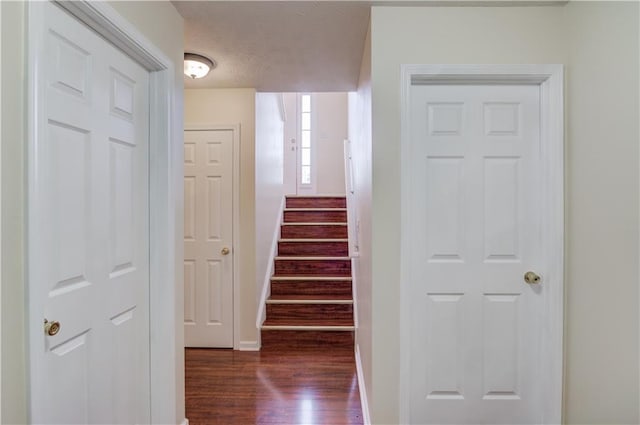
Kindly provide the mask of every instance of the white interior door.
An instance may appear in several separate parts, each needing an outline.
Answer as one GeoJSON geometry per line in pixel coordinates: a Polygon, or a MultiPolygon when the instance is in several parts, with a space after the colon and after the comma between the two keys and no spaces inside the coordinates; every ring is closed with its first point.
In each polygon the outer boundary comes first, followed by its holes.
{"type": "Polygon", "coordinates": [[[34,115],[36,130],[29,154],[29,240],[30,390],[31,423],[148,423],[150,419],[149,342],[149,239],[148,176],[149,74],[138,64],[52,3],[33,4],[29,24],[38,29],[36,56],[34,115]],[[60,323],[59,331],[43,329],[43,319],[60,323]]]}
{"type": "Polygon", "coordinates": [[[411,285],[410,423],[507,423],[511,424],[542,423],[540,364],[544,283],[528,284],[522,279],[527,270],[542,274],[540,245],[541,215],[544,211],[540,204],[540,86],[413,85],[411,89],[410,164],[411,169],[410,226],[412,230],[409,273],[411,285]]]}
{"type": "Polygon", "coordinates": [[[184,192],[185,201],[184,218],[185,257],[184,268],[185,306],[185,346],[190,347],[208,347],[229,348],[233,347],[233,195],[233,130],[185,131],[184,150],[185,171],[184,192]]]}

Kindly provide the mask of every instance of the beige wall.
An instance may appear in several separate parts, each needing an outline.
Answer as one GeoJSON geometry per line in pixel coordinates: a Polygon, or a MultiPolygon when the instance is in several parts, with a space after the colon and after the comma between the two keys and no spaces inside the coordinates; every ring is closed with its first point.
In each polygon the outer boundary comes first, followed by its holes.
{"type": "Polygon", "coordinates": [[[2,317],[0,321],[2,344],[2,381],[1,385],[2,405],[2,423],[26,423],[26,356],[25,337],[26,321],[24,308],[25,302],[24,242],[25,164],[25,88],[24,55],[25,41],[22,35],[25,28],[25,4],[17,2],[1,2],[2,14],[2,32],[0,39],[2,46],[2,137],[1,141],[2,157],[2,290],[2,317]]]}
{"type": "Polygon", "coordinates": [[[348,136],[348,93],[312,93],[316,118],[314,130],[316,131],[316,152],[317,183],[316,188],[317,194],[345,194],[344,169],[344,141],[348,136]]]}
{"type": "Polygon", "coordinates": [[[280,222],[284,189],[283,182],[284,124],[281,106],[282,95],[274,93],[257,93],[256,98],[256,107],[255,178],[255,204],[258,210],[255,217],[255,242],[256,273],[255,277],[256,297],[257,302],[261,301],[263,287],[268,286],[272,272],[272,248],[274,241],[274,235],[279,236],[280,222]]]}
{"type": "Polygon", "coordinates": [[[349,137],[351,144],[353,163],[353,183],[356,217],[355,221],[359,223],[357,234],[359,254],[354,260],[354,280],[357,311],[356,345],[360,358],[362,376],[364,380],[364,390],[359,390],[362,398],[364,394],[369,398],[372,393],[372,359],[374,354],[372,350],[372,282],[371,209],[372,181],[371,167],[372,151],[371,80],[371,33],[369,29],[366,38],[361,65],[357,93],[350,93],[349,102],[349,137]]]}
{"type": "Polygon", "coordinates": [[[435,7],[413,8],[373,7],[372,12],[372,91],[373,123],[372,312],[373,388],[369,398],[374,423],[398,423],[398,409],[400,230],[400,166],[399,147],[400,125],[400,64],[412,63],[567,63],[567,175],[566,252],[567,288],[565,417],[572,422],[638,423],[638,165],[637,126],[638,5],[632,3],[597,5],[580,2],[566,7],[435,7]]]}
{"type": "MultiPolygon", "coordinates": [[[[24,252],[25,246],[24,221],[25,189],[24,181],[26,138],[26,84],[24,68],[26,2],[1,2],[2,12],[2,131],[2,265],[2,372],[2,423],[25,423],[27,418],[26,403],[26,379],[25,364],[26,354],[24,333],[25,327],[25,291],[24,252]]],[[[169,2],[113,2],[113,6],[123,17],[133,23],[142,34],[175,63],[174,108],[177,112],[176,128],[181,128],[182,90],[183,86],[181,65],[182,61],[183,20],[169,2]]],[[[184,417],[184,403],[180,397],[176,409],[176,420],[182,421],[184,417]]],[[[177,370],[178,394],[183,392],[183,370],[177,370]]],[[[180,362],[182,354],[181,350],[175,353],[180,362]]]]}
{"type": "Polygon", "coordinates": [[[566,216],[566,323],[565,420],[569,423],[639,423],[638,362],[638,234],[639,77],[638,2],[624,4],[581,2],[566,6],[566,27],[569,44],[567,73],[566,216]]]}
{"type": "Polygon", "coordinates": [[[236,283],[240,285],[240,340],[242,344],[255,344],[259,340],[255,324],[256,316],[256,304],[255,229],[255,101],[256,89],[187,89],[184,96],[185,104],[185,126],[213,124],[219,125],[232,124],[240,124],[240,223],[239,227],[240,237],[240,278],[236,283]]]}

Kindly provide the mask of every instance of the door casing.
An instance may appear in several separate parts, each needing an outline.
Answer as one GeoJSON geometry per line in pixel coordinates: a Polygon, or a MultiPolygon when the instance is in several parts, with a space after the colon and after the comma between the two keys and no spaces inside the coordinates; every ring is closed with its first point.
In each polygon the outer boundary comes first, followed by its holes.
{"type": "MultiPolygon", "coordinates": [[[[182,204],[182,165],[183,157],[182,138],[181,118],[175,106],[175,74],[173,62],[154,45],[134,26],[124,19],[110,6],[104,2],[80,1],[56,3],[94,31],[101,35],[150,72],[149,190],[150,256],[150,369],[151,423],[175,423],[179,416],[184,417],[184,391],[180,376],[183,362],[183,334],[182,325],[183,307],[183,289],[178,282],[182,282],[182,218],[176,205],[182,204]]],[[[38,266],[29,260],[37,236],[29,232],[29,224],[35,218],[28,206],[33,202],[36,186],[35,167],[28,166],[35,160],[37,121],[37,68],[40,64],[36,54],[38,46],[34,44],[42,30],[32,18],[38,3],[28,4],[28,28],[27,67],[28,75],[27,208],[27,273],[38,266]]],[[[27,339],[29,346],[35,346],[34,341],[42,334],[42,312],[35,311],[27,303],[27,339]]],[[[31,300],[33,289],[27,281],[27,292],[31,300]]]]}
{"type": "MultiPolygon", "coordinates": [[[[542,180],[541,203],[538,207],[543,209],[541,247],[546,256],[542,266],[545,271],[545,285],[550,289],[546,293],[543,329],[542,370],[547,372],[541,377],[543,392],[543,423],[562,423],[563,379],[564,256],[564,134],[563,65],[401,65],[401,163],[410,163],[410,121],[411,87],[415,85],[433,84],[466,85],[494,84],[507,85],[536,85],[540,86],[541,102],[540,128],[542,165],[539,175],[542,180]]],[[[409,226],[409,209],[412,190],[409,167],[401,169],[401,248],[400,287],[401,291],[400,344],[400,423],[408,423],[410,410],[409,402],[410,382],[410,331],[411,305],[408,255],[402,255],[411,249],[412,230],[409,226]]]]}
{"type": "MultiPolygon", "coordinates": [[[[233,328],[233,350],[247,349],[246,344],[241,345],[239,327],[240,295],[239,290],[240,274],[239,259],[242,254],[239,234],[240,214],[239,216],[240,160],[240,124],[230,125],[223,125],[204,124],[200,125],[185,125],[184,131],[231,130],[234,137],[232,143],[233,149],[232,167],[233,167],[232,175],[233,181],[232,191],[233,213],[232,217],[233,223],[233,244],[232,248],[233,256],[233,328]]],[[[184,318],[181,318],[181,324],[184,326],[183,322],[184,318]]]]}

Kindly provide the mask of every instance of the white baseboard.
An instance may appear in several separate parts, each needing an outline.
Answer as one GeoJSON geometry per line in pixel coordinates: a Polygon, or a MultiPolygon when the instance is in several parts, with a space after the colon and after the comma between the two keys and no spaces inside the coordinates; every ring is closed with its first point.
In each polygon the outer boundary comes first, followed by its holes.
{"type": "Polygon", "coordinates": [[[180,425],[189,425],[189,421],[186,417],[181,423],[180,425]]]}
{"type": "Polygon", "coordinates": [[[361,407],[363,415],[363,421],[364,425],[371,425],[371,423],[368,404],[368,400],[361,362],[359,346],[356,343],[355,354],[357,377],[360,397],[361,403],[361,407]]]}
{"type": "Polygon", "coordinates": [[[260,351],[260,343],[257,341],[240,341],[239,347],[239,351],[260,351]]]}

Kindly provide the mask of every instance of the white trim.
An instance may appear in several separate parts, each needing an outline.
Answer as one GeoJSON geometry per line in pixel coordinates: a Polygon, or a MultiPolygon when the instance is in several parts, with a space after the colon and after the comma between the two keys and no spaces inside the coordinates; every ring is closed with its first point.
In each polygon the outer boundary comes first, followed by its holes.
{"type": "Polygon", "coordinates": [[[279,239],[279,242],[290,243],[317,243],[336,242],[341,243],[348,242],[348,239],[305,239],[302,238],[298,239],[279,239]]]}
{"type": "Polygon", "coordinates": [[[363,421],[364,425],[371,425],[368,401],[364,376],[361,360],[360,352],[358,343],[356,344],[355,351],[355,356],[357,376],[360,397],[362,414],[363,414],[363,421]]]}
{"type": "Polygon", "coordinates": [[[349,255],[352,257],[359,257],[359,236],[357,230],[358,215],[355,191],[353,162],[352,157],[351,141],[348,139],[343,140],[344,165],[345,175],[345,196],[347,211],[348,237],[348,242],[349,255]]]}
{"type": "Polygon", "coordinates": [[[351,260],[351,258],[347,256],[345,257],[317,257],[287,256],[276,256],[275,259],[278,260],[294,260],[307,261],[309,260],[313,261],[326,260],[351,260]]]}
{"type": "Polygon", "coordinates": [[[239,345],[237,349],[240,351],[260,351],[261,346],[260,342],[256,340],[257,341],[240,341],[239,345]]]}
{"type": "Polygon", "coordinates": [[[278,107],[281,121],[284,123],[287,119],[286,109],[284,99],[284,93],[276,93],[278,103],[278,107]]]}
{"type": "Polygon", "coordinates": [[[352,276],[351,280],[352,286],[353,314],[354,322],[354,326],[357,330],[359,327],[359,323],[357,289],[357,277],[360,273],[359,268],[359,261],[355,260],[357,259],[353,257],[351,259],[351,264],[352,276]]]}
{"type": "Polygon", "coordinates": [[[308,197],[319,198],[329,198],[338,197],[340,198],[345,197],[345,194],[328,194],[324,193],[326,194],[301,194],[293,195],[289,194],[285,197],[292,198],[304,198],[308,197]]]}
{"type": "MultiPolygon", "coordinates": [[[[640,356],[640,308],[638,310],[638,346],[639,358],[640,356]]],[[[640,288],[640,253],[639,251],[638,264],[638,288],[640,288]]],[[[640,419],[640,390],[638,393],[639,398],[638,401],[638,407],[639,411],[637,412],[640,419]]],[[[640,211],[640,175],[638,188],[639,192],[639,198],[638,211],[640,211]]],[[[640,135],[640,112],[637,117],[638,129],[640,135]]],[[[640,8],[638,8],[637,16],[636,18],[640,20],[640,8]]],[[[638,305],[640,306],[640,292],[639,290],[638,299],[638,305]]],[[[640,386],[640,367],[638,376],[639,382],[639,388],[640,386]]],[[[637,65],[640,67],[640,54],[639,56],[637,65]]],[[[640,86],[637,94],[640,99],[640,86]]],[[[640,153],[639,151],[638,163],[640,164],[640,153]]],[[[640,228],[640,213],[638,217],[640,228]]]]}
{"type": "Polygon", "coordinates": [[[316,164],[317,146],[317,136],[316,134],[317,122],[316,101],[315,94],[311,92],[299,92],[296,96],[296,158],[296,196],[314,196],[317,192],[317,169],[316,164]],[[310,95],[310,154],[311,184],[301,184],[302,175],[301,174],[302,162],[301,158],[302,146],[302,95],[310,95]]]}
{"type": "Polygon", "coordinates": [[[270,280],[285,281],[298,281],[296,280],[305,281],[352,281],[352,277],[338,276],[334,277],[326,276],[272,276],[270,280]]]}
{"type": "Polygon", "coordinates": [[[295,304],[296,305],[321,304],[341,304],[346,305],[353,304],[353,299],[327,299],[315,298],[313,299],[270,299],[265,302],[268,304],[276,304],[280,305],[284,304],[289,305],[295,304]]]}
{"type": "Polygon", "coordinates": [[[339,222],[285,222],[281,224],[284,226],[290,225],[305,226],[312,226],[321,225],[328,226],[326,225],[341,226],[347,226],[347,223],[339,222]]]}
{"type": "Polygon", "coordinates": [[[270,253],[268,262],[268,266],[266,269],[261,292],[261,296],[258,302],[258,308],[256,316],[256,327],[260,335],[260,330],[263,323],[266,318],[266,306],[265,308],[266,301],[270,294],[270,283],[274,270],[274,260],[277,254],[279,235],[280,237],[281,224],[283,220],[283,213],[286,200],[286,196],[283,195],[277,220],[275,224],[270,253]]]}
{"type": "MultiPolygon", "coordinates": [[[[57,3],[87,26],[121,49],[150,73],[150,142],[149,146],[150,244],[150,324],[150,375],[151,423],[175,423],[179,411],[184,410],[184,400],[179,389],[184,383],[178,381],[179,371],[183,366],[177,353],[182,349],[182,332],[177,331],[176,323],[182,323],[182,308],[176,302],[182,292],[181,279],[177,281],[177,271],[182,269],[180,254],[182,250],[182,223],[177,223],[177,201],[181,200],[182,186],[182,146],[176,142],[182,138],[181,119],[176,108],[174,87],[175,75],[173,62],[131,24],[119,15],[111,6],[104,2],[80,1],[57,3]]],[[[37,129],[36,96],[40,89],[35,78],[39,64],[36,43],[42,30],[38,25],[37,3],[28,3],[28,164],[33,164],[37,129]]],[[[30,343],[42,333],[42,312],[34,310],[34,306],[29,304],[28,331],[30,343]]],[[[34,169],[28,166],[28,206],[33,203],[35,192],[34,169]]],[[[27,226],[28,260],[32,257],[34,246],[28,241],[34,237],[27,226]]],[[[33,223],[34,211],[29,210],[27,221],[33,223]]],[[[32,272],[34,265],[28,264],[28,270],[32,272]]]]}
{"type": "MultiPolygon", "coordinates": [[[[2,164],[1,148],[0,150],[0,241],[2,241],[2,237],[1,226],[3,214],[2,213],[2,164]]],[[[0,319],[2,316],[1,310],[2,300],[2,245],[0,242],[0,319]]],[[[2,44],[0,41],[0,100],[3,98],[2,91],[2,44]]],[[[0,382],[2,382],[2,338],[0,338],[0,382]]],[[[2,140],[2,108],[1,106],[2,102],[0,101],[0,140],[2,140]]],[[[0,3],[0,38],[1,40],[2,28],[2,6],[0,3]]],[[[0,422],[2,417],[2,397],[1,384],[0,387],[0,422]]],[[[0,146],[2,146],[1,141],[0,146]]]]}
{"type": "Polygon", "coordinates": [[[242,248],[240,240],[240,193],[240,172],[241,128],[240,124],[226,124],[222,125],[210,124],[185,124],[184,131],[216,131],[227,130],[232,131],[233,159],[233,186],[232,190],[233,196],[232,206],[233,212],[233,244],[232,248],[233,258],[233,348],[236,350],[240,349],[241,344],[240,337],[240,288],[241,276],[239,263],[242,253],[242,248]]]}
{"type": "Polygon", "coordinates": [[[263,330],[295,330],[318,331],[333,331],[337,332],[350,331],[354,331],[356,327],[352,326],[337,326],[329,325],[325,326],[321,325],[315,326],[317,325],[267,325],[262,327],[263,330]]]}
{"type": "Polygon", "coordinates": [[[181,423],[180,425],[189,425],[189,420],[186,418],[184,418],[181,423]]]}
{"type": "MultiPolygon", "coordinates": [[[[401,163],[408,163],[410,138],[410,106],[411,86],[415,84],[533,84],[541,86],[541,156],[547,159],[542,165],[542,210],[549,212],[543,216],[542,231],[542,249],[550,263],[540,265],[545,277],[545,305],[549,309],[543,313],[544,321],[541,326],[544,331],[541,350],[542,356],[542,375],[543,423],[561,423],[562,414],[563,364],[564,264],[564,137],[563,65],[401,65],[401,163]]],[[[399,403],[401,424],[409,421],[409,395],[410,353],[408,349],[410,342],[410,292],[407,286],[410,281],[408,256],[402,254],[410,251],[409,204],[411,189],[410,170],[406,166],[401,172],[401,284],[400,381],[399,403]]]]}

